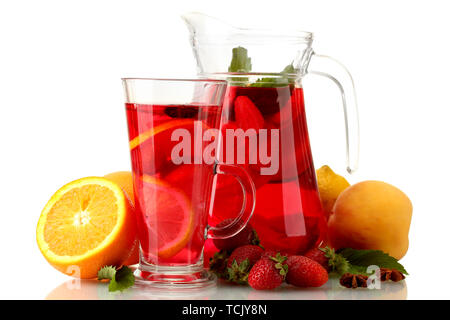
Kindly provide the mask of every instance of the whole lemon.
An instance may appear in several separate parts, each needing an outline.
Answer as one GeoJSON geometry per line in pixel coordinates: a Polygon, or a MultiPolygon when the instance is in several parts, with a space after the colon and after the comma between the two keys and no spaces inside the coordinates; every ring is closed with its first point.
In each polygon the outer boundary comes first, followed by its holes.
{"type": "Polygon", "coordinates": [[[408,236],[412,214],[412,204],[409,198],[399,189],[387,183],[379,181],[364,181],[353,185],[341,193],[336,202],[328,222],[328,228],[330,245],[336,249],[348,247],[356,249],[368,249],[381,250],[400,260],[406,253],[409,245],[408,236]]]}
{"type": "Polygon", "coordinates": [[[322,206],[327,218],[330,215],[336,200],[343,190],[350,186],[349,182],[343,177],[333,172],[333,170],[329,166],[325,165],[316,171],[318,187],[322,206]]]}

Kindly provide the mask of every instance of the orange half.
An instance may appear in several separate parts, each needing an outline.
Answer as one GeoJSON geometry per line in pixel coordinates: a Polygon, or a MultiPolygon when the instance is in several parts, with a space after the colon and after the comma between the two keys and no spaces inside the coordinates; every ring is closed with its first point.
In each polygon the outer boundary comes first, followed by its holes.
{"type": "Polygon", "coordinates": [[[120,266],[129,255],[136,235],[136,225],[133,208],[121,188],[115,183],[107,179],[98,177],[87,177],[72,182],[62,187],[53,195],[44,208],[39,219],[36,233],[38,246],[42,253],[49,263],[61,272],[83,278],[95,278],[99,269],[106,265],[120,266]]]}

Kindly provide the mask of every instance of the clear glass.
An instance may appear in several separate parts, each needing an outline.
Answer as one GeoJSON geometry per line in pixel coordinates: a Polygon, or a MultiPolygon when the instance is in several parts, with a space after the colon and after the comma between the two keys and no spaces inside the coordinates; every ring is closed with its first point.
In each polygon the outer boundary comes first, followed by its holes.
{"type": "MultiPolygon", "coordinates": [[[[346,68],[333,59],[315,54],[312,48],[313,33],[288,29],[271,30],[238,28],[201,13],[188,13],[182,16],[190,32],[190,41],[197,64],[198,75],[202,77],[227,80],[229,84],[225,98],[222,119],[221,130],[233,129],[254,130],[257,148],[252,148],[252,143],[248,141],[239,147],[246,150],[246,157],[243,164],[251,175],[257,189],[255,213],[249,223],[256,229],[263,246],[269,249],[283,250],[287,253],[301,254],[326,238],[325,217],[320,203],[305,114],[302,79],[309,74],[325,76],[337,84],[342,94],[347,143],[346,147],[347,171],[351,173],[358,167],[359,131],[357,107],[353,81],[346,68]],[[262,149],[272,154],[270,164],[274,170],[260,158],[262,149]]],[[[242,198],[237,187],[224,189],[219,188],[227,183],[225,178],[219,177],[215,193],[216,197],[210,223],[214,224],[234,216],[239,209],[242,198]]],[[[211,243],[206,243],[209,254],[218,249],[211,243]]],[[[226,137],[223,143],[228,144],[226,137]]]]}
{"type": "MultiPolygon", "coordinates": [[[[341,91],[345,123],[347,171],[351,173],[357,169],[359,158],[359,123],[356,97],[353,80],[347,69],[336,60],[330,57],[316,54],[312,48],[313,33],[309,32],[278,27],[278,29],[257,29],[236,27],[218,19],[198,12],[193,12],[182,15],[190,32],[190,41],[197,64],[197,71],[200,76],[224,79],[230,79],[223,76],[228,74],[234,48],[241,47],[246,49],[251,60],[251,74],[270,76],[279,74],[290,63],[294,68],[285,74],[296,79],[297,85],[301,87],[301,79],[308,74],[324,76],[333,81],[341,91]]],[[[250,73],[250,70],[238,70],[237,74],[250,73]]]]}
{"type": "Polygon", "coordinates": [[[219,126],[227,83],[219,80],[145,79],[123,79],[125,89],[127,117],[136,211],[140,246],[140,263],[137,273],[138,279],[154,287],[183,288],[205,287],[214,284],[214,277],[203,269],[203,250],[206,238],[229,238],[244,228],[253,213],[255,201],[255,188],[249,174],[241,166],[219,163],[217,150],[219,126]],[[207,223],[214,180],[219,176],[226,176],[239,184],[242,200],[239,214],[230,224],[220,228],[214,227],[210,228],[207,223]]]}

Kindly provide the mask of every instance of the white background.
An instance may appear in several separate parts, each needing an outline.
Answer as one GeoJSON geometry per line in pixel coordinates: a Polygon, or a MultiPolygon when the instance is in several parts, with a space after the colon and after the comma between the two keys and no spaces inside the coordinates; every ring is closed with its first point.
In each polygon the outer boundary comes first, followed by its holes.
{"type": "MultiPolygon", "coordinates": [[[[44,298],[54,288],[68,279],[49,266],[39,252],[35,239],[35,228],[40,212],[48,199],[62,185],[77,178],[130,169],[121,77],[128,76],[152,76],[175,77],[195,75],[195,65],[187,38],[187,30],[178,15],[186,11],[202,11],[241,25],[279,26],[283,24],[315,33],[314,50],[331,55],[349,67],[355,81],[359,101],[361,133],[360,171],[346,178],[352,183],[368,179],[382,180],[396,185],[411,198],[414,208],[410,237],[410,250],[402,261],[411,275],[407,280],[408,298],[450,298],[446,281],[450,257],[448,253],[450,213],[449,206],[449,125],[450,19],[446,1],[261,1],[45,1],[1,1],[0,8],[0,157],[1,173],[0,272],[2,279],[0,298],[44,298]]],[[[306,100],[316,167],[326,163],[339,173],[344,174],[344,150],[343,121],[338,91],[328,80],[305,78],[306,100]]]]}

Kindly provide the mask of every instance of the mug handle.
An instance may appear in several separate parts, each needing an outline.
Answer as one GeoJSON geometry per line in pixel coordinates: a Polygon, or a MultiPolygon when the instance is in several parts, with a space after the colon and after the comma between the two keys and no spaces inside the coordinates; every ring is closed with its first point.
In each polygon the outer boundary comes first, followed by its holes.
{"type": "Polygon", "coordinates": [[[243,205],[241,210],[237,217],[232,222],[225,226],[219,228],[217,227],[208,226],[207,238],[214,239],[224,239],[232,237],[239,233],[239,232],[245,228],[253,214],[256,201],[256,189],[253,180],[247,171],[241,166],[218,163],[215,163],[214,168],[214,175],[219,174],[225,174],[234,176],[241,186],[243,193],[243,205]]]}

